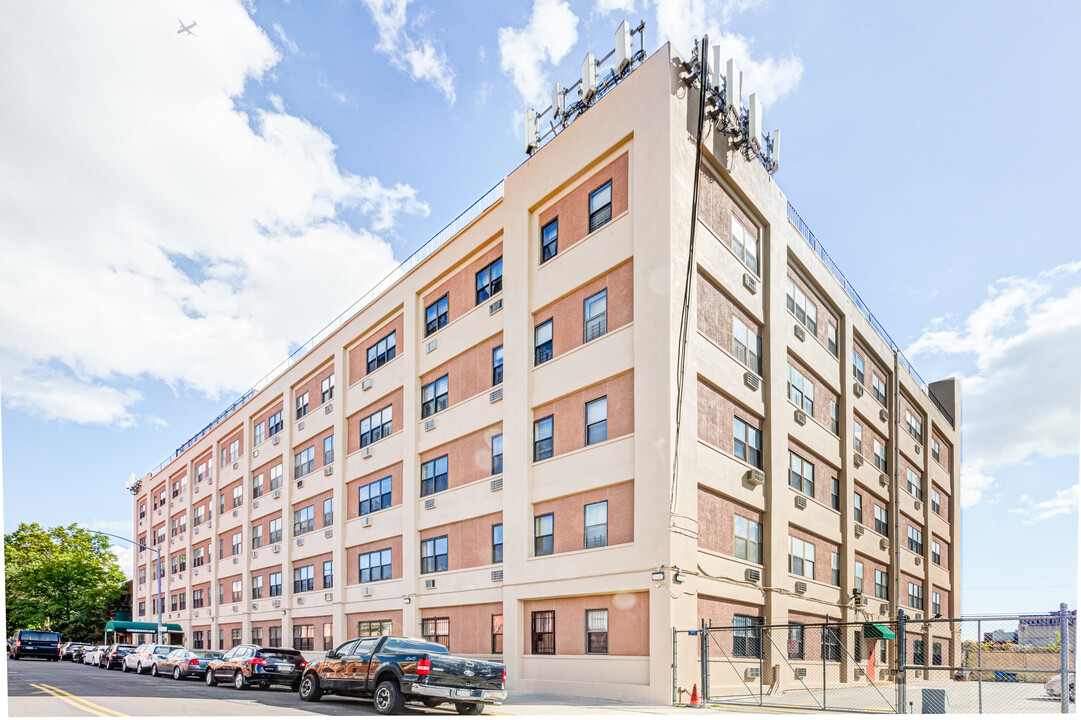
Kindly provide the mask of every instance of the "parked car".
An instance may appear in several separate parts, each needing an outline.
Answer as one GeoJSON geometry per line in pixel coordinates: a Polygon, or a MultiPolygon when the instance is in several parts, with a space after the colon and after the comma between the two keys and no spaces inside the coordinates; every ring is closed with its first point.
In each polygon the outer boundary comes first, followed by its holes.
{"type": "Polygon", "coordinates": [[[210,650],[192,650],[180,648],[175,650],[164,658],[155,661],[151,669],[151,674],[155,676],[170,675],[177,681],[189,677],[205,676],[207,663],[213,660],[218,660],[223,657],[223,653],[210,650]]]}
{"type": "Polygon", "coordinates": [[[29,657],[39,657],[54,661],[58,661],[60,657],[60,651],[62,644],[60,634],[56,632],[27,630],[17,630],[14,636],[10,655],[12,660],[17,660],[29,657]]]}
{"type": "Polygon", "coordinates": [[[253,684],[265,688],[274,685],[288,685],[295,691],[298,690],[301,673],[307,663],[300,652],[294,649],[266,647],[255,645],[241,645],[228,650],[221,659],[208,662],[205,673],[205,681],[208,686],[218,685],[218,681],[228,681],[237,689],[247,689],[253,684]]]}
{"type": "Polygon", "coordinates": [[[325,693],[372,697],[375,708],[380,714],[400,713],[406,701],[419,701],[430,708],[451,701],[459,714],[479,715],[487,704],[499,705],[507,698],[505,665],[501,664],[452,656],[444,645],[418,639],[382,636],[352,640],[327,653],[325,657],[310,664],[303,672],[299,689],[300,699],[315,702],[325,693]]]}
{"type": "Polygon", "coordinates": [[[72,642],[67,642],[61,647],[60,658],[62,660],[73,660],[73,656],[76,650],[81,647],[85,647],[89,645],[88,643],[72,642]]]}
{"type": "Polygon", "coordinates": [[[176,649],[184,649],[180,646],[151,643],[145,643],[138,646],[124,657],[121,668],[125,673],[134,670],[140,674],[150,671],[155,661],[165,657],[176,649]]]}
{"type": "Polygon", "coordinates": [[[88,644],[84,645],[77,645],[72,649],[70,659],[72,662],[81,663],[85,652],[95,646],[88,644]]]}
{"type": "Polygon", "coordinates": [[[85,665],[97,665],[99,662],[101,654],[107,647],[100,644],[86,648],[82,657],[82,663],[85,665]]]}
{"type": "MultiPolygon", "coordinates": [[[[1047,681],[1044,686],[1046,694],[1052,697],[1061,697],[1062,691],[1062,678],[1061,674],[1056,674],[1047,681]]],[[[1068,673],[1068,686],[1069,700],[1073,701],[1075,698],[1075,677],[1074,673],[1068,673]]]]}
{"type": "Polygon", "coordinates": [[[123,658],[135,649],[135,645],[114,643],[108,647],[101,655],[99,661],[99,667],[109,670],[114,669],[121,669],[123,665],[123,658]]]}

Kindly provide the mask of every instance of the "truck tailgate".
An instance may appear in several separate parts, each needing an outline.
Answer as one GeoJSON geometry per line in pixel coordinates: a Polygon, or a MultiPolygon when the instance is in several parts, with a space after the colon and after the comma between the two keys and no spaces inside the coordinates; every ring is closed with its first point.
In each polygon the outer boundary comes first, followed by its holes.
{"type": "Polygon", "coordinates": [[[426,684],[431,686],[501,690],[505,666],[502,664],[446,655],[430,654],[431,670],[426,684]]]}

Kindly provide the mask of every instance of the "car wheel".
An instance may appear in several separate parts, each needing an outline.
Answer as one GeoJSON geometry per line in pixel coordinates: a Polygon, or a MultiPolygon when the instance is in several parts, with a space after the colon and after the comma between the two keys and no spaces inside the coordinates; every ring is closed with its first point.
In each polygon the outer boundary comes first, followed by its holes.
{"type": "Polygon", "coordinates": [[[182,676],[180,667],[179,665],[174,668],[172,675],[175,680],[181,680],[182,676]]]}
{"type": "Polygon", "coordinates": [[[300,699],[307,702],[317,702],[322,696],[323,692],[319,683],[318,676],[313,673],[309,673],[302,678],[298,691],[300,699]]]}
{"type": "Polygon", "coordinates": [[[455,708],[458,714],[467,715],[480,715],[483,711],[483,704],[479,703],[455,703],[455,708]]]}
{"type": "Polygon", "coordinates": [[[213,672],[208,668],[205,674],[205,681],[206,685],[212,687],[217,685],[217,681],[214,677],[213,672]]]}
{"type": "Polygon", "coordinates": [[[373,698],[374,706],[378,713],[386,715],[391,714],[399,714],[404,706],[404,700],[397,682],[390,680],[384,680],[378,684],[373,698]]]}
{"type": "Polygon", "coordinates": [[[158,676],[157,666],[156,662],[155,664],[151,665],[150,674],[153,678],[158,676]]]}
{"type": "Polygon", "coordinates": [[[423,705],[428,708],[434,708],[439,706],[443,704],[443,701],[437,698],[426,698],[421,701],[423,705]]]}
{"type": "Polygon", "coordinates": [[[242,671],[238,670],[234,673],[233,680],[233,685],[236,690],[245,690],[249,688],[249,684],[244,676],[242,671]]]}
{"type": "Polygon", "coordinates": [[[123,662],[121,668],[122,672],[127,673],[131,672],[130,671],[130,666],[125,662],[123,662]]]}

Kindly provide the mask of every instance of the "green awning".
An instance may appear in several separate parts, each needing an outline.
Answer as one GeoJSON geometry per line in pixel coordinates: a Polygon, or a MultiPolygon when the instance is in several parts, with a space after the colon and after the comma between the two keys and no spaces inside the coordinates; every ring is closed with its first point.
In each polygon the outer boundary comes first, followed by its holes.
{"type": "Polygon", "coordinates": [[[865,638],[872,639],[880,638],[885,639],[895,639],[895,634],[886,624],[872,623],[865,623],[863,626],[863,633],[865,638]]]}
{"type": "MultiPolygon", "coordinates": [[[[155,623],[124,621],[115,620],[109,621],[105,627],[105,632],[129,632],[147,634],[156,634],[158,625],[155,623]]],[[[170,623],[165,623],[166,632],[182,632],[182,628],[178,624],[170,623]]]]}

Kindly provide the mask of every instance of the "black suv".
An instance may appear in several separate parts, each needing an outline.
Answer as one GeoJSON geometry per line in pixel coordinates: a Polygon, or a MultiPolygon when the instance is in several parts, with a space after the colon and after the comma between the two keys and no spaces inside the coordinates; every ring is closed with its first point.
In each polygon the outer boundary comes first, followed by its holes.
{"type": "Polygon", "coordinates": [[[61,638],[60,633],[44,631],[18,630],[13,637],[11,659],[16,660],[28,657],[40,657],[57,662],[60,658],[61,638]]]}
{"type": "Polygon", "coordinates": [[[102,653],[99,660],[99,667],[109,670],[114,669],[122,669],[123,665],[123,658],[128,654],[134,650],[136,646],[129,644],[118,644],[114,643],[106,648],[102,653]]]}
{"type": "Polygon", "coordinates": [[[289,685],[295,692],[299,687],[301,674],[307,664],[300,652],[290,648],[278,648],[253,645],[241,645],[231,649],[220,659],[212,660],[207,663],[205,677],[206,685],[211,686],[217,685],[219,681],[229,682],[237,689],[246,689],[253,685],[266,688],[272,685],[289,685]]]}

